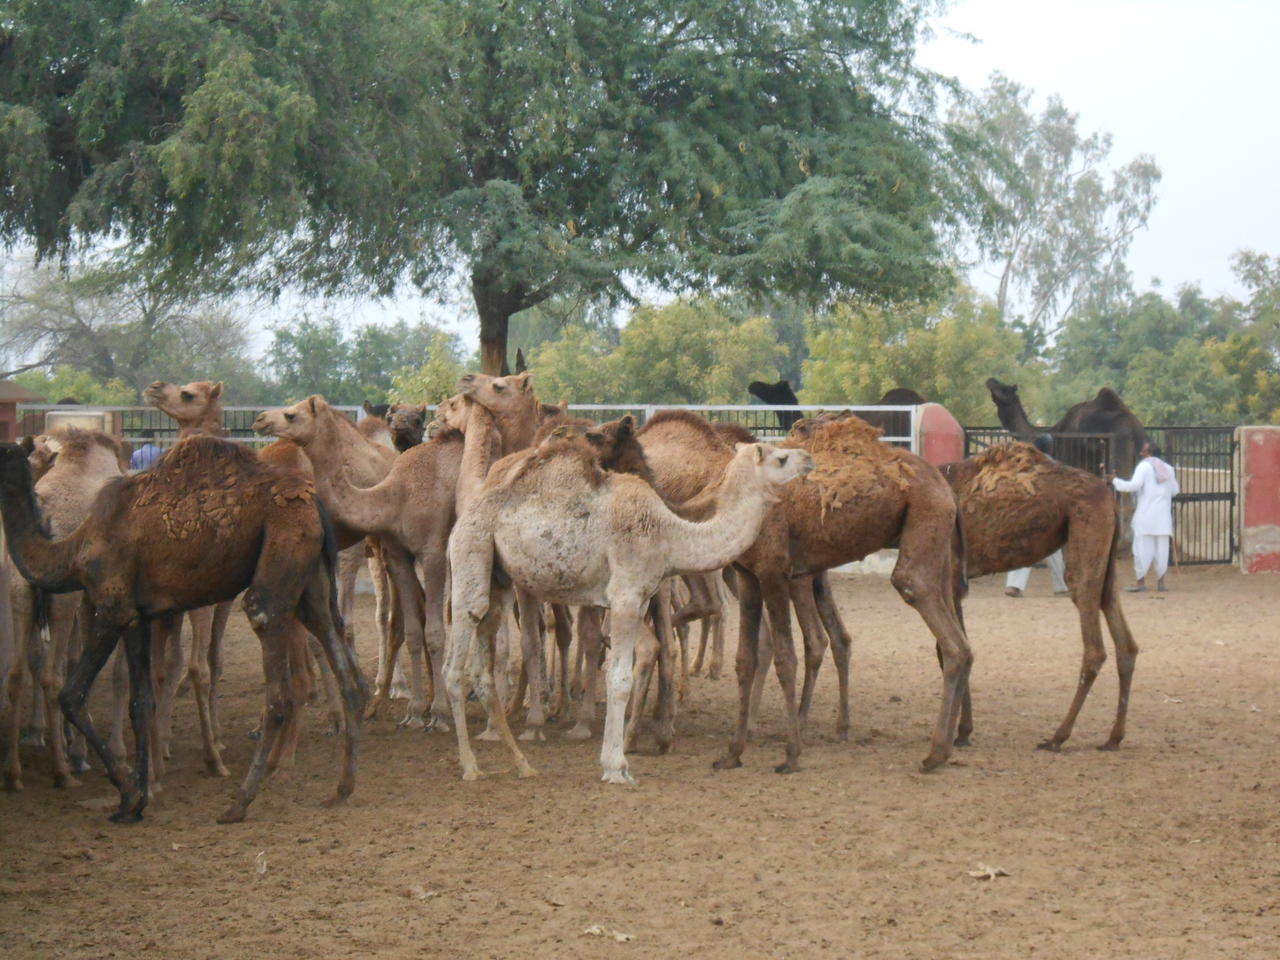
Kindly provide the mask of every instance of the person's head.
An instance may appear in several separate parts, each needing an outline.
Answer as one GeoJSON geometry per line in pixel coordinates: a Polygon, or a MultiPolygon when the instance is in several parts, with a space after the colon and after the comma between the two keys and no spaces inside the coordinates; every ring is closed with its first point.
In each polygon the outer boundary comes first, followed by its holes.
{"type": "Polygon", "coordinates": [[[1143,446],[1141,452],[1142,457],[1151,456],[1158,458],[1162,458],[1163,452],[1159,444],[1153,441],[1147,441],[1143,446]]]}
{"type": "Polygon", "coordinates": [[[1034,438],[1033,444],[1039,451],[1048,455],[1052,455],[1053,449],[1053,440],[1052,435],[1045,433],[1041,433],[1034,438]]]}
{"type": "Polygon", "coordinates": [[[145,442],[152,442],[155,435],[153,429],[144,429],[139,432],[139,437],[145,442]]]}

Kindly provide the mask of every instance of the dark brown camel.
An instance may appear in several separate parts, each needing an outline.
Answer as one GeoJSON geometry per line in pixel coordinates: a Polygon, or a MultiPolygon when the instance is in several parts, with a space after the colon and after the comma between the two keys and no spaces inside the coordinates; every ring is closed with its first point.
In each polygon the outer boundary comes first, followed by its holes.
{"type": "Polygon", "coordinates": [[[302,651],[290,649],[301,635],[296,620],[319,638],[343,692],[346,744],[343,768],[334,801],[345,799],[353,790],[365,687],[354,658],[343,641],[334,583],[335,544],[331,527],[306,478],[265,465],[248,449],[219,439],[199,435],[180,441],[154,468],[104,486],[83,523],[70,535],[55,541],[43,531],[25,450],[15,444],[0,444],[0,509],[11,554],[22,575],[36,586],[55,593],[83,589],[96,610],[94,632],[59,698],[65,717],[86,736],[122,796],[115,822],[138,821],[148,801],[149,727],[153,709],[149,630],[152,621],[233,598],[245,590],[244,607],[261,642],[268,692],[262,734],[245,780],[220,822],[242,821],[267,769],[273,767],[278,736],[291,722],[306,693],[306,671],[289,671],[288,662],[302,663],[302,651]],[[137,747],[132,780],[94,728],[84,708],[91,684],[123,636],[132,689],[130,712],[137,747]]]}
{"type": "Polygon", "coordinates": [[[388,416],[388,421],[393,442],[397,451],[402,453],[423,442],[428,418],[426,404],[417,405],[402,403],[391,404],[388,416]]]}
{"type": "MultiPolygon", "coordinates": [[[[785,762],[774,769],[782,773],[797,770],[801,745],[795,686],[796,659],[790,624],[790,582],[863,557],[882,548],[898,546],[900,555],[891,580],[903,599],[919,613],[933,633],[944,666],[943,696],[924,770],[936,769],[950,756],[972,657],[953,596],[955,571],[963,562],[957,505],[944,479],[928,461],[880,441],[880,432],[853,416],[843,421],[815,425],[808,437],[788,439],[782,446],[806,449],[818,465],[812,474],[780,490],[781,501],[772,508],[754,544],[736,560],[739,571],[740,636],[737,663],[740,698],[737,729],[718,767],[738,767],[745,747],[763,608],[767,608],[774,641],[774,660],[788,716],[788,742],[785,762]]],[[[840,724],[848,728],[848,647],[843,636],[832,645],[840,681],[840,724]]],[[[806,650],[806,667],[816,651],[806,650]]]]}
{"type": "MultiPolygon", "coordinates": [[[[1126,622],[1115,586],[1115,566],[1120,524],[1113,492],[1107,481],[1051,459],[1029,444],[1019,442],[993,447],[980,455],[941,467],[960,504],[966,541],[968,577],[977,577],[1029,566],[1065,546],[1067,581],[1080,618],[1084,655],[1075,695],[1066,716],[1053,736],[1038,746],[1056,752],[1070,736],[1075,720],[1106,657],[1098,613],[1104,614],[1116,649],[1119,689],[1117,713],[1110,737],[1099,749],[1116,750],[1124,736],[1127,707],[1138,648],[1126,622]]],[[[967,690],[959,728],[959,741],[966,742],[973,726],[967,690]]]]}
{"type": "Polygon", "coordinates": [[[1139,452],[1148,439],[1144,427],[1115,391],[1108,387],[1101,388],[1093,399],[1073,405],[1055,425],[1043,429],[1031,423],[1021,403],[1017,386],[989,378],[986,382],[1001,423],[1016,439],[1031,443],[1039,434],[1048,433],[1054,438],[1052,453],[1054,459],[1096,474],[1102,473],[1101,452],[1070,438],[1062,438],[1061,434],[1088,434],[1111,435],[1112,451],[1110,472],[1124,476],[1130,475],[1137,463],[1139,452]]]}

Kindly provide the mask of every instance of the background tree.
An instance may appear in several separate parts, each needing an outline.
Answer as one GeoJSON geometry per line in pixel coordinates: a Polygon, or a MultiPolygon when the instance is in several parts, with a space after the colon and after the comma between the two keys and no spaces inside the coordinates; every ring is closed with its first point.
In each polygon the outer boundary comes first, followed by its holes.
{"type": "Polygon", "coordinates": [[[457,392],[458,381],[464,370],[461,347],[457,337],[439,329],[431,329],[425,351],[414,355],[426,357],[419,366],[403,366],[393,373],[386,399],[391,402],[402,401],[413,403],[436,403],[457,392]]]}
{"type": "Polygon", "coordinates": [[[1033,92],[997,73],[988,89],[957,118],[981,142],[990,146],[989,162],[976,164],[980,192],[991,198],[996,215],[982,223],[974,238],[979,256],[995,266],[998,278],[996,305],[1002,320],[1017,325],[1038,344],[1047,344],[1064,316],[1089,305],[1103,305],[1130,285],[1124,262],[1134,233],[1146,225],[1161,172],[1151,157],[1143,155],[1108,173],[1111,137],[1104,133],[1083,134],[1077,127],[1078,118],[1056,97],[1050,97],[1043,112],[1035,115],[1030,106],[1033,92]]]}
{"type": "Polygon", "coordinates": [[[139,399],[136,390],[121,380],[114,379],[105,383],[94,378],[90,372],[65,364],[49,369],[33,369],[20,373],[13,378],[19,385],[43,397],[47,403],[56,403],[65,398],[73,398],[83,405],[126,406],[136,404],[139,399]]]}
{"type": "Polygon", "coordinates": [[[991,401],[983,384],[988,375],[1030,384],[1037,379],[1037,370],[1019,365],[1022,343],[1019,334],[1000,322],[995,304],[963,286],[946,298],[931,304],[894,308],[843,300],[828,316],[813,318],[810,335],[810,355],[804,366],[804,387],[799,398],[806,403],[839,405],[876,402],[888,390],[898,386],[914,389],[927,399],[944,404],[964,425],[992,422],[991,401]]]}
{"type": "Polygon", "coordinates": [[[206,1],[18,0],[6,6],[0,86],[0,238],[35,241],[42,254],[67,252],[76,241],[114,236],[173,276],[325,290],[391,289],[404,278],[428,291],[464,275],[479,315],[482,365],[495,374],[504,365],[509,318],[564,293],[624,299],[624,276],[672,287],[722,286],[824,298],[845,291],[871,299],[915,298],[935,288],[945,273],[937,227],[959,207],[946,156],[952,148],[932,116],[938,80],[913,65],[917,34],[933,0],[713,0],[671,4],[654,0],[593,0],[553,6],[537,0],[326,0],[250,0],[216,9],[206,1]]]}

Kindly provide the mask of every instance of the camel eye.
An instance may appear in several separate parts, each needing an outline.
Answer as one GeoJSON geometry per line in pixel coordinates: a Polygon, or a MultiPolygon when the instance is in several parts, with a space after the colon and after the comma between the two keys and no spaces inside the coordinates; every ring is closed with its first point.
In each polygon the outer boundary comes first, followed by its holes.
{"type": "Polygon", "coordinates": [[[194,398],[194,394],[188,391],[184,390],[180,392],[181,399],[185,402],[191,402],[194,398]]]}
{"type": "Polygon", "coordinates": [[[788,457],[786,456],[779,456],[779,465],[785,465],[787,461],[788,457]]]}
{"type": "Polygon", "coordinates": [[[498,383],[494,383],[493,386],[495,392],[500,392],[505,389],[505,385],[498,383]]]}
{"type": "Polygon", "coordinates": [[[289,422],[293,422],[296,418],[296,414],[292,413],[285,413],[284,416],[285,420],[289,422]]]}

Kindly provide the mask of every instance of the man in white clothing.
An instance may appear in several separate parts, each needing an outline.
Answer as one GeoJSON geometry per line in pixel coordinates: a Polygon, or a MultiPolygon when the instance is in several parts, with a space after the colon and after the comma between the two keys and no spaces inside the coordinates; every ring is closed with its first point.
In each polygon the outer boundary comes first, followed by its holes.
{"type": "Polygon", "coordinates": [[[1165,580],[1172,530],[1172,499],[1180,490],[1173,468],[1161,459],[1161,448],[1150,440],[1143,447],[1141,453],[1142,458],[1129,481],[1113,476],[1112,481],[1117,490],[1136,493],[1137,501],[1132,521],[1136,584],[1126,589],[1130,592],[1146,591],[1145,576],[1154,561],[1158,591],[1166,592],[1165,580]]]}

